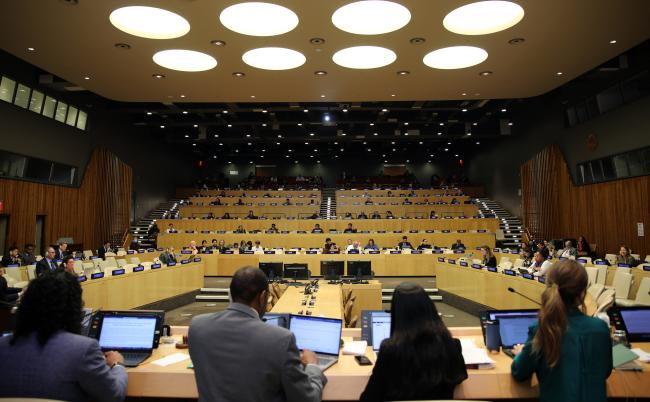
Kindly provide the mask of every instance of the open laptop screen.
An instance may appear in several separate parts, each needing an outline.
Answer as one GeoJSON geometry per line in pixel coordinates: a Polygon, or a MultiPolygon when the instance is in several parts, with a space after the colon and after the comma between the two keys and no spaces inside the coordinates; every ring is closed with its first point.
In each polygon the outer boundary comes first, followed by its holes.
{"type": "Polygon", "coordinates": [[[153,347],[157,321],[156,317],[119,316],[104,316],[102,324],[99,339],[101,349],[126,350],[131,349],[135,350],[148,349],[152,349],[153,347]]]}
{"type": "Polygon", "coordinates": [[[308,349],[314,352],[332,355],[338,355],[339,353],[342,325],[342,320],[338,319],[315,317],[291,315],[289,329],[295,335],[298,348],[301,350],[308,349]]]}
{"type": "Polygon", "coordinates": [[[637,309],[621,309],[620,313],[623,319],[625,326],[630,337],[635,339],[640,338],[644,340],[650,339],[650,309],[646,308],[641,308],[637,309]]]}
{"type": "Polygon", "coordinates": [[[504,316],[497,316],[499,323],[499,328],[502,346],[505,348],[510,348],[517,344],[523,344],[527,341],[528,335],[528,328],[537,321],[537,314],[530,314],[528,315],[504,316]]]}
{"type": "Polygon", "coordinates": [[[371,322],[372,344],[375,351],[379,350],[383,340],[390,337],[391,320],[391,316],[389,312],[374,312],[372,315],[371,322]]]}

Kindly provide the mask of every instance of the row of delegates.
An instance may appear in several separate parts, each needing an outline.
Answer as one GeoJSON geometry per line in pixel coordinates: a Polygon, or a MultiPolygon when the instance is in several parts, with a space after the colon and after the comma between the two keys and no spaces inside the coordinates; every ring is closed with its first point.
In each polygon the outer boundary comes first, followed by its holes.
{"type": "MultiPolygon", "coordinates": [[[[30,265],[36,263],[36,257],[34,254],[34,244],[27,244],[23,253],[20,253],[18,247],[13,246],[9,248],[8,253],[1,258],[0,262],[0,266],[5,267],[13,265],[30,265]]],[[[53,254],[50,256],[52,260],[62,260],[71,254],[68,250],[68,244],[64,242],[60,242],[57,248],[49,246],[47,250],[53,249],[53,254]]]]}
{"type": "MultiPolygon", "coordinates": [[[[377,211],[375,211],[369,216],[363,211],[357,214],[356,219],[399,219],[391,211],[387,211],[385,216],[381,217],[383,216],[377,211]]],[[[347,212],[343,215],[343,219],[355,219],[355,218],[351,212],[347,212]]],[[[429,218],[432,219],[437,218],[438,216],[435,211],[430,211],[429,218]]],[[[410,217],[403,217],[407,219],[410,217]]]]}
{"type": "Polygon", "coordinates": [[[111,402],[124,400],[127,387],[127,376],[122,357],[118,352],[102,353],[97,340],[80,335],[82,315],[82,289],[76,277],[66,272],[46,273],[31,281],[21,300],[16,313],[16,327],[13,335],[0,338],[0,397],[20,397],[49,399],[67,401],[102,401],[111,402]]]}

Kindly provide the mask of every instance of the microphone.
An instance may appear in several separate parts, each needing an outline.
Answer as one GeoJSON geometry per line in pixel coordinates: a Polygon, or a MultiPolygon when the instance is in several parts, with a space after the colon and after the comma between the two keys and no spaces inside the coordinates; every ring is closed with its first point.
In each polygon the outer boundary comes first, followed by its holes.
{"type": "Polygon", "coordinates": [[[538,305],[541,306],[541,303],[521,293],[517,291],[513,288],[512,287],[508,287],[507,290],[512,293],[514,293],[532,302],[533,303],[538,305]]]}

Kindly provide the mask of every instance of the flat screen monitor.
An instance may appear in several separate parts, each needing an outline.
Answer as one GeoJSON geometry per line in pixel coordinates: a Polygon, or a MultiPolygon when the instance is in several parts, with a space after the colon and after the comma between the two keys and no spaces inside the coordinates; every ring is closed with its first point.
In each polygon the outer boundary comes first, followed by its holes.
{"type": "Polygon", "coordinates": [[[347,261],[347,276],[366,277],[371,277],[372,275],[371,265],[371,261],[347,261]]]}
{"type": "Polygon", "coordinates": [[[336,280],[340,278],[340,277],[344,275],[344,261],[321,261],[320,266],[320,272],[323,277],[328,280],[336,280]]]}
{"type": "Polygon", "coordinates": [[[283,262],[260,262],[259,267],[266,275],[270,279],[281,278],[283,274],[283,262]]]}
{"type": "Polygon", "coordinates": [[[292,263],[288,264],[284,264],[284,278],[289,279],[309,279],[309,272],[307,264],[301,263],[292,263]]]}

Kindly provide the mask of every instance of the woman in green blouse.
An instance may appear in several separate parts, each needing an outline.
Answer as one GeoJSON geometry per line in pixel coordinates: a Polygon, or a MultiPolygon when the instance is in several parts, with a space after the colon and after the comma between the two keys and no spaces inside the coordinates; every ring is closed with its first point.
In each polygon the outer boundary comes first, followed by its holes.
{"type": "Polygon", "coordinates": [[[530,327],[528,339],[525,345],[515,348],[516,355],[511,367],[513,377],[519,381],[528,380],[535,372],[540,385],[540,402],[571,402],[576,401],[603,402],[607,400],[606,380],[612,371],[612,346],[608,327],[602,320],[584,315],[584,300],[588,283],[587,273],[580,264],[572,260],[565,260],[552,265],[547,276],[547,287],[542,295],[542,305],[539,312],[539,321],[530,327]]]}

